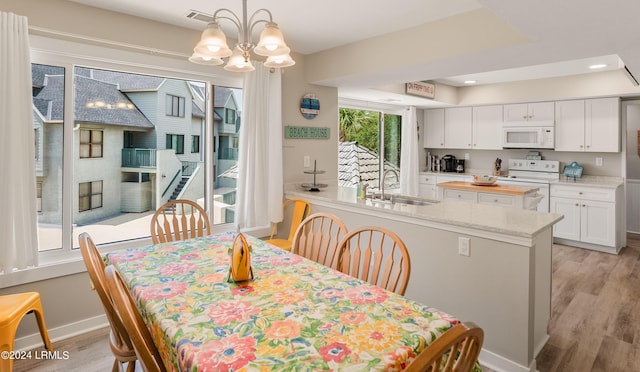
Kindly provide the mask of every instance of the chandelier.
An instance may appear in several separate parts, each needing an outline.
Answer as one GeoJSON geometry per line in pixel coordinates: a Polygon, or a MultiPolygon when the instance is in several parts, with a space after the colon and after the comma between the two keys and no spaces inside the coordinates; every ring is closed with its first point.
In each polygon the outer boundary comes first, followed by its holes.
{"type": "Polygon", "coordinates": [[[247,0],[243,0],[242,15],[242,20],[230,10],[225,8],[217,10],[203,32],[200,40],[194,48],[193,54],[188,60],[194,63],[209,65],[220,65],[224,63],[223,58],[229,57],[224,69],[229,71],[240,72],[247,72],[255,69],[251,61],[251,52],[258,55],[267,57],[264,65],[268,67],[277,68],[292,66],[295,62],[290,55],[290,49],[286,44],[282,33],[272,19],[271,12],[265,8],[256,10],[247,21],[247,0]],[[237,43],[232,51],[227,44],[226,37],[219,25],[219,20],[226,20],[232,22],[238,30],[237,43]],[[261,33],[258,44],[254,45],[252,38],[252,32],[259,23],[266,23],[261,33]],[[259,18],[261,15],[267,18],[259,18]]]}

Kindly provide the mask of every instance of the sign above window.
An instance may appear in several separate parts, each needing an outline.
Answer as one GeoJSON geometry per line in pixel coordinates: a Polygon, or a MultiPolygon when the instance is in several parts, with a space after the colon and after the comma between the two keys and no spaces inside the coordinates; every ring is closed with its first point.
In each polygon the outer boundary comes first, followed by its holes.
{"type": "Polygon", "coordinates": [[[427,98],[433,99],[435,96],[435,84],[419,81],[415,82],[406,83],[406,94],[411,95],[427,98]]]}
{"type": "Polygon", "coordinates": [[[330,128],[326,127],[315,127],[293,126],[285,126],[284,131],[284,137],[287,139],[330,139],[330,128]]]}

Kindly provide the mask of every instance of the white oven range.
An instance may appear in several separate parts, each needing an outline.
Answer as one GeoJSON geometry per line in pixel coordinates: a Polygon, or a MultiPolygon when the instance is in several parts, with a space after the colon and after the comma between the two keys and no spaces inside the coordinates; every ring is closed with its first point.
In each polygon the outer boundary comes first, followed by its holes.
{"type": "Polygon", "coordinates": [[[549,212],[549,199],[550,183],[559,180],[559,161],[539,160],[515,159],[509,159],[508,164],[508,176],[503,177],[499,177],[497,183],[518,186],[539,187],[538,193],[544,196],[538,204],[537,210],[543,212],[549,212]]]}

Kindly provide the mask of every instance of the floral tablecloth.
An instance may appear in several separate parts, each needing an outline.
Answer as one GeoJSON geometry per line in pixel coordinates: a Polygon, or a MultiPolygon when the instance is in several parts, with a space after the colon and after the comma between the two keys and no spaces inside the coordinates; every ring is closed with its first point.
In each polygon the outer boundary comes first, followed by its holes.
{"type": "Polygon", "coordinates": [[[267,244],[258,239],[246,236],[253,249],[251,259],[255,279],[241,284],[227,282],[230,258],[228,251],[234,236],[232,232],[208,237],[108,253],[104,261],[116,266],[134,295],[167,368],[174,371],[289,371],[307,370],[362,371],[401,371],[422,349],[459,321],[446,314],[267,244]]]}

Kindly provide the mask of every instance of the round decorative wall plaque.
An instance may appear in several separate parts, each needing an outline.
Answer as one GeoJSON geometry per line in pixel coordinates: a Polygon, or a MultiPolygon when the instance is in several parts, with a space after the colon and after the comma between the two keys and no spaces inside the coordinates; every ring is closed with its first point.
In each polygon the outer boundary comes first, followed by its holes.
{"type": "Polygon", "coordinates": [[[303,116],[307,119],[311,119],[315,118],[318,114],[320,110],[320,103],[318,99],[315,94],[309,93],[303,96],[301,100],[300,106],[300,110],[303,116]]]}

